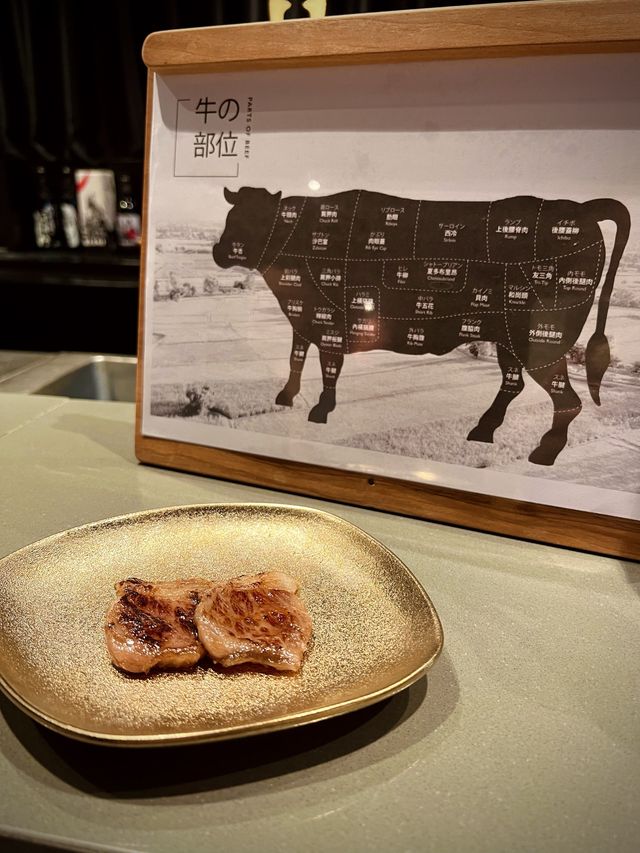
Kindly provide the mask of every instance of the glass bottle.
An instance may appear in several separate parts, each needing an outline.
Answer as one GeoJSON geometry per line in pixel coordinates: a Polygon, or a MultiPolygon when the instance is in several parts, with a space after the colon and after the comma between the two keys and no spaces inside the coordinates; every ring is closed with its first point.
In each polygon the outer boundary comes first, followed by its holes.
{"type": "Polygon", "coordinates": [[[120,173],[118,180],[117,225],[117,237],[119,247],[130,248],[139,246],[141,238],[141,218],[132,190],[131,178],[128,174],[120,173]]]}
{"type": "Polygon", "coordinates": [[[35,182],[36,200],[33,216],[35,245],[39,249],[58,249],[62,244],[58,210],[53,199],[45,167],[41,165],[36,168],[35,182]]]}
{"type": "Polygon", "coordinates": [[[74,175],[72,171],[68,166],[64,166],[62,170],[61,180],[60,201],[60,211],[62,223],[62,230],[66,246],[70,249],[77,249],[80,245],[80,237],[74,175]]]}

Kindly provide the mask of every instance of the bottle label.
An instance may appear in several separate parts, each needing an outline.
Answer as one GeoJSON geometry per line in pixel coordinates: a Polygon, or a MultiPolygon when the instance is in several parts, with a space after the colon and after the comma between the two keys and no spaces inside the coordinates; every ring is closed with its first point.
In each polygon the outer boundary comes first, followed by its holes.
{"type": "Polygon", "coordinates": [[[126,213],[117,213],[117,224],[118,242],[120,246],[127,247],[139,246],[141,234],[141,223],[139,214],[130,212],[126,213]]]}
{"type": "Polygon", "coordinates": [[[70,248],[77,248],[80,244],[80,236],[78,226],[78,222],[77,211],[74,205],[64,201],[60,206],[63,228],[67,245],[70,248]]]}
{"type": "Polygon", "coordinates": [[[39,248],[51,248],[54,239],[56,230],[55,216],[55,212],[52,204],[46,203],[42,208],[34,212],[34,230],[36,246],[39,248]]]}

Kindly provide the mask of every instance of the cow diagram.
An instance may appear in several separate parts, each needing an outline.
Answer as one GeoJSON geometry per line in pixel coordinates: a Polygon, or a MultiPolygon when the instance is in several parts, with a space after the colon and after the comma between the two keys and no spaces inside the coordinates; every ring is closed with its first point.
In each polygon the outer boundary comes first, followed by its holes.
{"type": "Polygon", "coordinates": [[[213,248],[213,259],[222,269],[237,266],[258,270],[275,296],[293,331],[289,377],[275,402],[289,407],[300,390],[301,374],[310,344],[318,348],[324,388],[308,419],[323,424],[336,405],[336,387],[346,354],[377,349],[401,353],[442,355],[467,342],[495,342],[503,381],[493,402],[466,438],[489,443],[502,423],[509,403],[524,389],[524,370],[550,395],[554,411],[552,424],[528,458],[533,463],[551,466],[567,442],[567,428],[583,407],[568,377],[566,355],[575,343],[590,312],[605,264],[605,247],[599,221],[612,220],[616,225],[616,237],[598,304],[597,324],[586,350],[587,379],[592,399],[600,406],[599,387],[611,359],[605,329],[608,307],[617,269],[629,235],[630,219],[627,207],[612,198],[580,202],[521,196],[486,202],[425,201],[402,198],[364,190],[352,190],[324,197],[285,197],[262,188],[245,187],[235,192],[223,190],[231,207],[223,234],[213,248]]]}

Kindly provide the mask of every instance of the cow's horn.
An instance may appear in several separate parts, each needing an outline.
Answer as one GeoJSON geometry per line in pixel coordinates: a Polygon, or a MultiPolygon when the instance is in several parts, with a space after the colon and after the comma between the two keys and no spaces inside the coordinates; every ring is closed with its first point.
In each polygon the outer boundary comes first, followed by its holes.
{"type": "Polygon", "coordinates": [[[238,193],[232,191],[225,187],[224,190],[224,196],[226,200],[229,204],[233,205],[237,202],[238,198],[238,193]]]}

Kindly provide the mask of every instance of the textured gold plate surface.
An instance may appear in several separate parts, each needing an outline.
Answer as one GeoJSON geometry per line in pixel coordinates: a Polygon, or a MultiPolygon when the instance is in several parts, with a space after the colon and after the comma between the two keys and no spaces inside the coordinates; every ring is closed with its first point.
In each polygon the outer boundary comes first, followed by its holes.
{"type": "Polygon", "coordinates": [[[360,708],[395,693],[417,680],[438,656],[444,642],[439,619],[423,588],[399,559],[374,539],[344,520],[307,508],[256,504],[215,504],[161,509],[106,520],[64,532],[31,545],[0,561],[0,686],[14,702],[40,722],[67,735],[96,742],[139,746],[221,739],[299,725],[360,708]],[[110,663],[102,629],[107,609],[115,598],[113,583],[131,575],[158,581],[196,576],[217,580],[266,570],[284,570],[297,579],[314,624],[314,638],[300,674],[292,675],[218,669],[209,663],[185,673],[161,672],[142,677],[124,675],[110,663]]]}

